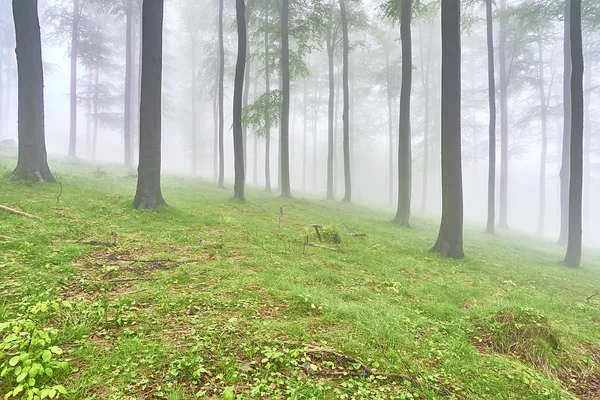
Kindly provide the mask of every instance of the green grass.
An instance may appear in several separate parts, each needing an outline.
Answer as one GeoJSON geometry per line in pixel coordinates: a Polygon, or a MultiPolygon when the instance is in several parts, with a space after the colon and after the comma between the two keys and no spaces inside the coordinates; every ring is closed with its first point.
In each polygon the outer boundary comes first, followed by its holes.
{"type": "MultiPolygon", "coordinates": [[[[231,193],[199,179],[167,176],[162,191],[170,207],[154,212],[132,210],[135,181],[119,168],[106,168],[107,175],[97,179],[92,166],[54,163],[65,192],[57,203],[58,186],[7,182],[14,160],[6,158],[0,160],[0,203],[43,217],[44,222],[0,212],[0,322],[33,320],[38,329],[51,328],[52,343],[65,351],[58,359],[68,362],[69,370],[46,379],[47,385],[64,384],[71,399],[204,398],[234,398],[311,399],[443,398],[449,396],[466,399],[563,399],[585,394],[597,399],[600,394],[589,391],[599,374],[600,296],[585,300],[600,289],[600,256],[587,250],[582,268],[570,270],[562,266],[563,249],[508,232],[491,238],[470,227],[465,233],[465,260],[446,260],[428,252],[437,235],[437,220],[424,217],[413,220],[413,229],[401,229],[389,223],[393,214],[335,202],[281,199],[250,189],[247,204],[231,200],[231,193]],[[354,358],[381,372],[398,372],[403,377],[319,377],[306,374],[302,367],[312,371],[360,371],[359,365],[327,353],[314,352],[308,345],[320,346],[354,358]],[[318,242],[310,225],[319,224],[341,232],[342,244],[307,248],[304,241],[318,242]],[[31,314],[32,305],[49,301],[50,311],[31,314]],[[89,241],[118,242],[116,247],[90,246],[89,241]],[[351,237],[351,231],[367,233],[368,237],[351,237]],[[279,222],[280,206],[284,209],[283,227],[279,222]]],[[[15,387],[13,377],[0,378],[0,395],[15,387]]],[[[13,355],[6,350],[0,354],[0,365],[13,355]]]]}

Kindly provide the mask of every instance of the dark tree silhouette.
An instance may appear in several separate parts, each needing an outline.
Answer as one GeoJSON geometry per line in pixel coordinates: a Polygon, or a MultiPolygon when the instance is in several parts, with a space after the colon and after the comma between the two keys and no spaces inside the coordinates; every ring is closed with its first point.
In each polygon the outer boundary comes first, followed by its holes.
{"type": "Polygon", "coordinates": [[[218,143],[219,163],[218,184],[220,188],[224,188],[224,108],[223,110],[224,102],[224,78],[225,62],[223,22],[224,0],[219,0],[219,13],[218,30],[219,52],[218,90],[218,115],[219,139],[218,143]]]}
{"type": "Polygon", "coordinates": [[[124,117],[124,162],[126,167],[132,167],[132,142],[131,138],[132,124],[131,112],[132,108],[132,87],[133,65],[133,53],[132,55],[133,39],[132,31],[133,27],[133,7],[132,0],[126,0],[126,46],[125,69],[124,117]]]}
{"type": "Polygon", "coordinates": [[[142,17],[143,50],[141,71],[142,77],[140,119],[140,141],[138,175],[137,189],[133,205],[138,209],[155,209],[166,204],[162,196],[160,183],[161,175],[161,133],[162,79],[162,57],[164,0],[145,0],[143,4],[142,17]]]}
{"type": "Polygon", "coordinates": [[[562,162],[560,173],[560,208],[561,212],[560,227],[560,232],[558,244],[563,245],[567,244],[569,232],[569,190],[570,168],[570,158],[571,120],[572,116],[571,103],[571,88],[572,60],[571,53],[570,24],[571,0],[566,0],[564,12],[564,54],[563,93],[564,114],[563,123],[562,162]]]}
{"type": "Polygon", "coordinates": [[[245,0],[236,0],[236,16],[238,39],[238,51],[235,75],[233,109],[233,129],[234,151],[235,180],[234,187],[234,197],[245,202],[245,195],[244,191],[245,187],[244,134],[242,126],[242,109],[245,73],[247,54],[247,34],[245,14],[245,0]]]}
{"type": "Polygon", "coordinates": [[[398,154],[398,200],[397,211],[394,222],[400,226],[409,227],[410,210],[411,200],[411,168],[412,170],[411,142],[410,102],[412,82],[412,53],[411,22],[411,12],[412,14],[411,0],[402,0],[401,7],[401,32],[402,54],[402,77],[401,88],[400,111],[398,154]]]}
{"type": "Polygon", "coordinates": [[[487,45],[488,55],[488,83],[489,105],[489,150],[488,193],[488,211],[486,232],[492,234],[495,232],[495,213],[496,159],[496,92],[495,77],[494,54],[493,25],[492,0],[486,0],[487,45]]]}
{"type": "Polygon", "coordinates": [[[281,196],[287,198],[291,197],[290,169],[289,154],[289,124],[290,102],[290,88],[289,31],[289,0],[282,0],[281,19],[281,36],[282,58],[281,63],[282,77],[282,105],[281,118],[280,141],[280,159],[281,163],[280,172],[281,196]]]}
{"type": "Polygon", "coordinates": [[[70,69],[70,135],[68,157],[76,157],[77,143],[77,64],[79,40],[80,11],[80,0],[74,0],[73,5],[73,15],[71,36],[70,69]]]}
{"type": "Polygon", "coordinates": [[[345,5],[345,0],[339,0],[340,7],[343,43],[343,124],[343,144],[344,164],[345,194],[343,200],[345,202],[351,202],[352,198],[351,175],[350,144],[350,106],[349,83],[349,41],[347,15],[345,5]]]}
{"type": "Polygon", "coordinates": [[[572,68],[571,81],[571,107],[572,117],[571,121],[570,156],[569,212],[568,217],[568,245],[564,265],[571,267],[578,267],[581,261],[582,243],[582,208],[583,174],[583,126],[584,120],[583,83],[584,65],[582,43],[581,12],[581,0],[569,0],[570,12],[570,24],[569,31],[572,68]]]}
{"type": "Polygon", "coordinates": [[[462,181],[461,152],[461,53],[460,30],[460,0],[442,0],[442,10],[441,14],[442,24],[442,136],[442,215],[439,235],[432,251],[441,253],[443,257],[463,258],[463,204],[462,181]]]}
{"type": "Polygon", "coordinates": [[[44,113],[43,74],[40,29],[37,0],[13,0],[13,13],[16,37],[16,51],[18,78],[18,133],[19,145],[17,166],[10,179],[15,180],[27,180],[30,175],[38,182],[52,182],[56,181],[48,166],[45,140],[44,121],[44,113]]]}

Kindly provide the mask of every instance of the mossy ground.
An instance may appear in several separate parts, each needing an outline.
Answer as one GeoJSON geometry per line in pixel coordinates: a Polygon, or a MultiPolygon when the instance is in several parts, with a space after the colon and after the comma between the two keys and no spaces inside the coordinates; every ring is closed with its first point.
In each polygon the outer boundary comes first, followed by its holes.
{"type": "MultiPolygon", "coordinates": [[[[102,175],[92,166],[53,163],[64,190],[58,203],[59,186],[8,182],[14,159],[0,158],[0,203],[43,217],[44,222],[0,212],[0,322],[21,318],[31,306],[41,301],[68,302],[73,306],[38,316],[40,325],[58,329],[53,343],[61,347],[72,371],[56,378],[69,389],[68,399],[229,398],[315,399],[440,398],[486,399],[600,398],[591,381],[578,382],[584,372],[593,378],[600,361],[596,352],[600,337],[600,296],[585,300],[600,289],[600,255],[589,250],[580,269],[562,267],[563,248],[505,231],[492,238],[472,226],[465,231],[465,260],[446,260],[428,252],[437,235],[437,219],[414,217],[411,229],[402,229],[389,222],[394,214],[330,201],[283,200],[256,190],[248,190],[246,204],[231,200],[231,193],[199,179],[170,176],[164,177],[163,194],[169,206],[156,212],[136,211],[131,207],[136,183],[123,169],[105,167],[102,175]],[[305,371],[361,371],[361,366],[328,353],[314,354],[307,345],[316,345],[356,359],[378,371],[401,373],[404,377],[316,377],[305,371]],[[318,243],[312,224],[338,228],[343,239],[340,245],[305,246],[306,239],[318,243]],[[117,242],[115,247],[89,245],[93,242],[117,242]],[[524,337],[522,328],[529,326],[527,343],[516,343],[524,337]],[[368,237],[350,236],[359,231],[368,237]],[[280,206],[285,214],[280,225],[280,206]]],[[[0,394],[6,393],[14,383],[0,380],[0,394]]]]}

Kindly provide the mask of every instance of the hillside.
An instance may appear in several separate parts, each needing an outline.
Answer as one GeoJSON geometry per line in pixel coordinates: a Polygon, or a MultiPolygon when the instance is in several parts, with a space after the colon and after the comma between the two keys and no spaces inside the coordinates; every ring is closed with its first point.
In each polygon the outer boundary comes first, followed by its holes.
{"type": "Polygon", "coordinates": [[[428,252],[437,234],[437,221],[417,218],[412,229],[401,229],[389,223],[392,215],[357,206],[323,201],[285,200],[250,189],[247,204],[231,200],[231,192],[216,189],[214,184],[197,179],[167,176],[162,190],[169,207],[156,212],[138,212],[131,207],[136,182],[125,170],[106,168],[101,175],[91,166],[54,165],[64,189],[58,202],[59,186],[7,182],[13,159],[0,159],[0,204],[40,216],[44,221],[0,212],[0,336],[2,340],[0,394],[27,387],[68,392],[63,398],[129,399],[256,398],[285,399],[400,399],[404,398],[525,399],[600,398],[600,294],[600,255],[586,252],[583,267],[571,270],[562,266],[563,249],[512,233],[490,238],[474,229],[465,232],[465,261],[445,260],[428,252]],[[322,243],[311,225],[321,225],[322,243]],[[331,239],[339,233],[341,244],[331,239]]]}

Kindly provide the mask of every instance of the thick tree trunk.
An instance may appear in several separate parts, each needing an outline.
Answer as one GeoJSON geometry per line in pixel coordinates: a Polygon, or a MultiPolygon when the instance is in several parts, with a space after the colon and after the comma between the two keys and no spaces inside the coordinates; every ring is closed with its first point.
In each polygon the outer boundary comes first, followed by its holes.
{"type": "Polygon", "coordinates": [[[546,173],[547,151],[548,142],[547,135],[547,106],[545,89],[544,66],[544,55],[542,38],[542,34],[541,30],[538,30],[538,67],[539,71],[538,80],[538,86],[540,98],[541,115],[542,143],[540,165],[539,190],[539,216],[537,232],[539,235],[543,235],[545,224],[546,198],[546,173]]]}
{"type": "MultiPolygon", "coordinates": [[[[272,189],[271,184],[270,155],[271,151],[271,126],[269,110],[265,108],[265,127],[266,133],[265,138],[266,142],[265,149],[265,178],[266,192],[271,193],[272,189]]],[[[267,3],[265,12],[264,31],[265,59],[265,86],[266,94],[270,97],[270,53],[269,48],[270,44],[269,37],[269,7],[267,3]]]]}
{"type": "Polygon", "coordinates": [[[582,205],[583,183],[583,138],[584,108],[583,85],[584,65],[582,43],[581,12],[581,0],[570,0],[570,30],[569,28],[572,67],[571,84],[571,106],[572,116],[570,148],[570,181],[569,190],[568,245],[564,265],[571,267],[578,267],[581,261],[582,251],[582,205]]]}
{"type": "MultiPolygon", "coordinates": [[[[508,165],[509,161],[508,148],[509,141],[508,124],[508,106],[507,102],[508,92],[507,69],[506,62],[506,47],[507,21],[506,17],[501,17],[499,24],[499,58],[500,96],[501,118],[501,149],[500,194],[499,227],[504,228],[508,228],[508,165]]],[[[507,9],[507,0],[500,0],[501,11],[507,9]]]]}
{"type": "Polygon", "coordinates": [[[95,76],[93,105],[94,121],[93,133],[92,154],[92,159],[95,160],[96,158],[97,146],[98,128],[99,120],[98,122],[99,104],[99,78],[100,72],[98,63],[95,67],[95,76]]]}
{"type": "Polygon", "coordinates": [[[291,197],[290,173],[289,168],[289,123],[290,101],[290,76],[289,53],[289,0],[282,0],[281,21],[281,32],[282,60],[281,64],[282,68],[282,103],[281,126],[280,149],[281,165],[280,169],[281,191],[281,196],[287,198],[291,197]]]}
{"type": "Polygon", "coordinates": [[[76,157],[77,141],[77,63],[78,55],[79,35],[80,13],[80,0],[74,0],[73,3],[74,8],[73,11],[71,41],[71,48],[70,61],[71,65],[70,78],[70,136],[68,157],[76,157]]]}
{"type": "Polygon", "coordinates": [[[244,91],[244,81],[247,55],[247,33],[245,13],[245,0],[236,0],[236,17],[238,37],[238,50],[234,86],[233,113],[233,130],[235,178],[234,185],[234,197],[245,202],[245,167],[244,134],[242,123],[242,111],[244,91]]]}
{"type": "Polygon", "coordinates": [[[560,171],[560,208],[561,212],[560,223],[560,233],[558,243],[560,245],[566,245],[568,240],[569,230],[569,191],[570,169],[570,153],[572,108],[571,99],[571,85],[572,63],[571,52],[570,29],[570,10],[571,0],[565,0],[564,25],[564,63],[563,86],[564,111],[563,126],[562,155],[562,163],[560,171]]]}
{"type": "Polygon", "coordinates": [[[586,60],[587,66],[584,72],[585,89],[584,90],[585,97],[584,108],[584,115],[585,119],[584,126],[584,192],[583,206],[584,226],[584,231],[589,233],[590,225],[590,206],[592,179],[591,174],[591,139],[592,133],[590,115],[591,96],[592,86],[591,61],[591,57],[588,56],[586,60]]]}
{"type": "Polygon", "coordinates": [[[132,142],[131,138],[132,124],[132,120],[131,116],[132,112],[132,91],[133,61],[132,49],[133,43],[133,7],[132,0],[127,0],[126,7],[126,42],[125,79],[124,110],[124,162],[126,167],[129,168],[132,166],[132,142]]]}
{"type": "Polygon", "coordinates": [[[412,175],[410,107],[410,102],[412,83],[412,56],[411,19],[412,9],[411,4],[411,0],[402,0],[401,34],[402,52],[402,75],[400,109],[399,135],[398,152],[398,198],[397,211],[394,222],[400,226],[410,227],[411,185],[412,175]]]}
{"type": "Polygon", "coordinates": [[[219,188],[224,188],[224,167],[225,169],[224,160],[224,75],[225,63],[223,22],[224,0],[219,0],[219,15],[218,28],[219,54],[218,99],[219,136],[219,171],[218,182],[219,188]]]}
{"type": "Polygon", "coordinates": [[[343,40],[343,95],[344,99],[343,110],[343,142],[344,162],[345,194],[343,200],[345,202],[351,202],[352,198],[351,164],[350,155],[350,122],[349,117],[350,107],[349,84],[349,41],[347,17],[345,5],[345,0],[339,0],[341,16],[341,20],[343,40]]]}
{"type": "Polygon", "coordinates": [[[463,203],[461,153],[461,54],[460,31],[460,0],[442,0],[442,102],[442,190],[443,204],[441,224],[438,239],[432,250],[441,253],[443,257],[463,258],[463,203]]]}
{"type": "Polygon", "coordinates": [[[166,204],[162,196],[160,183],[161,175],[161,131],[162,57],[164,0],[144,0],[142,13],[143,35],[142,85],[140,119],[140,146],[137,189],[133,205],[138,209],[155,209],[166,204]]]}
{"type": "Polygon", "coordinates": [[[13,13],[16,37],[16,49],[18,80],[18,162],[10,180],[26,180],[31,176],[36,182],[52,182],[56,181],[48,166],[45,140],[44,121],[44,112],[43,75],[41,42],[37,0],[13,0],[13,13]]]}
{"type": "Polygon", "coordinates": [[[197,174],[197,138],[196,140],[197,132],[197,115],[196,94],[197,90],[196,83],[196,40],[193,36],[191,39],[191,70],[192,86],[191,90],[192,94],[191,99],[192,120],[191,127],[191,142],[192,174],[195,175],[197,174]]]}
{"type": "Polygon", "coordinates": [[[326,40],[327,44],[328,66],[328,87],[329,92],[328,107],[328,145],[327,168],[327,200],[334,200],[334,150],[335,146],[334,137],[334,122],[335,112],[334,108],[335,88],[334,61],[334,49],[333,26],[332,15],[330,14],[326,40]]]}
{"type": "Polygon", "coordinates": [[[486,0],[487,45],[488,57],[488,87],[489,109],[489,141],[488,145],[489,149],[488,170],[488,194],[487,217],[487,223],[486,232],[493,235],[495,231],[496,171],[496,95],[495,72],[494,53],[492,0],[486,0]]]}

